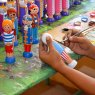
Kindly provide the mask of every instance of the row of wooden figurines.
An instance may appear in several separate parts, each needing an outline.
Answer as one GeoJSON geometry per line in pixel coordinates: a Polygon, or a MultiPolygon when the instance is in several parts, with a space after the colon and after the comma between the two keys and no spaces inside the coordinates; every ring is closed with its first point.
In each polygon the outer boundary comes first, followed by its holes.
{"type": "MultiPolygon", "coordinates": [[[[23,57],[26,58],[30,58],[34,55],[33,54],[31,51],[31,45],[33,44],[37,44],[39,42],[38,37],[38,17],[37,15],[39,10],[37,5],[33,4],[29,7],[30,13],[32,15],[27,14],[24,16],[22,21],[23,23],[23,38],[24,48],[23,57]]],[[[16,16],[16,10],[13,8],[9,8],[11,9],[7,10],[7,12],[9,19],[5,19],[2,24],[2,27],[4,31],[3,34],[3,38],[5,46],[6,55],[5,62],[9,64],[14,64],[16,60],[15,56],[14,55],[14,44],[19,42],[17,42],[17,37],[18,31],[17,33],[18,28],[17,30],[18,27],[17,26],[19,25],[15,24],[16,20],[15,22],[16,16]]],[[[70,65],[71,63],[71,67],[75,67],[75,65],[73,65],[78,63],[70,57],[64,50],[64,48],[60,46],[57,42],[53,41],[53,44],[56,49],[61,55],[64,61],[70,65]]]]}
{"type": "MultiPolygon", "coordinates": [[[[4,20],[3,20],[2,24],[3,32],[2,34],[5,46],[6,55],[5,62],[11,64],[15,63],[15,59],[13,51],[14,50],[14,46],[17,46],[18,44],[17,38],[18,32],[18,22],[16,16],[16,9],[14,8],[9,8],[7,11],[8,18],[4,20]]],[[[24,50],[23,57],[28,58],[32,57],[33,55],[31,51],[31,44],[37,44],[39,42],[38,37],[38,13],[39,9],[37,5],[36,4],[32,4],[29,8],[31,15],[25,14],[27,15],[23,16],[23,21],[22,19],[23,27],[23,34],[22,32],[23,36],[24,50]]]]}
{"type": "MultiPolygon", "coordinates": [[[[9,64],[14,64],[16,60],[15,61],[14,50],[14,37],[13,24],[11,20],[6,19],[6,20],[3,21],[2,26],[4,31],[3,35],[5,47],[6,55],[5,62],[9,64]]],[[[31,21],[32,20],[30,15],[25,15],[23,19],[23,20],[27,22],[29,24],[25,24],[24,27],[24,33],[23,38],[24,48],[23,57],[26,58],[31,58],[33,55],[32,51],[31,53],[32,38],[33,32],[32,34],[31,21]]],[[[56,50],[60,53],[62,58],[68,65],[69,66],[73,68],[76,66],[77,62],[78,61],[73,60],[69,55],[69,54],[66,53],[64,49],[60,44],[55,41],[53,41],[53,44],[56,50]]],[[[44,33],[42,37],[43,44],[47,45],[46,44],[46,37],[49,36],[52,38],[49,34],[45,33],[44,33]]]]}

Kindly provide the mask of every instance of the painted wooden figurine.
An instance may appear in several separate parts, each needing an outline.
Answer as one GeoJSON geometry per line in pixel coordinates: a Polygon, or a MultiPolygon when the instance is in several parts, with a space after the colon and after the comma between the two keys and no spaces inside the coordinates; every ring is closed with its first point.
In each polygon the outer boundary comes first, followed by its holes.
{"type": "Polygon", "coordinates": [[[34,1],[32,0],[26,0],[27,2],[27,6],[29,10],[29,6],[32,4],[34,4],[34,1]]]}
{"type": "Polygon", "coordinates": [[[38,24],[39,26],[38,19],[39,19],[38,16],[39,9],[37,5],[35,4],[31,4],[29,8],[30,14],[33,20],[32,25],[33,38],[32,36],[33,40],[33,44],[37,44],[39,42],[38,35],[38,24]]]}
{"type": "Polygon", "coordinates": [[[57,42],[53,40],[52,36],[48,33],[44,33],[42,36],[42,42],[46,45],[47,45],[46,38],[49,37],[51,38],[53,42],[52,43],[54,47],[58,52],[61,56],[64,62],[65,61],[69,67],[73,68],[77,65],[77,61],[72,59],[69,55],[69,54],[66,53],[64,49],[64,47],[63,47],[57,42]]]}
{"type": "Polygon", "coordinates": [[[26,58],[31,58],[33,55],[31,51],[32,41],[33,41],[32,38],[32,26],[31,28],[32,21],[32,17],[31,16],[27,14],[27,16],[26,14],[23,18],[23,22],[22,20],[23,24],[23,32],[24,30],[23,35],[24,48],[23,57],[26,58]]]}
{"type": "Polygon", "coordinates": [[[55,21],[54,17],[53,17],[55,13],[55,0],[47,0],[47,16],[48,14],[47,22],[51,23],[55,21]]]}
{"type": "Polygon", "coordinates": [[[14,46],[18,46],[17,36],[18,34],[18,21],[16,13],[17,13],[16,9],[12,7],[8,9],[7,12],[8,19],[10,19],[13,23],[13,27],[15,38],[14,46]]]}
{"type": "Polygon", "coordinates": [[[70,0],[62,0],[62,10],[61,15],[64,16],[68,16],[69,14],[68,9],[69,11],[70,5],[70,0]]]}
{"type": "Polygon", "coordinates": [[[3,37],[5,46],[6,55],[5,62],[9,64],[14,64],[15,63],[14,50],[14,31],[12,30],[13,26],[13,24],[11,20],[10,20],[7,19],[3,21],[2,25],[4,32],[3,30],[3,35],[4,39],[3,37]]]}
{"type": "Polygon", "coordinates": [[[7,13],[6,10],[7,9],[6,4],[7,0],[0,0],[0,41],[4,40],[3,39],[2,35],[3,31],[2,27],[2,23],[7,13]]]}
{"type": "Polygon", "coordinates": [[[60,14],[62,10],[62,0],[55,0],[55,15],[54,16],[55,20],[60,20],[61,18],[61,14],[60,14]]]}

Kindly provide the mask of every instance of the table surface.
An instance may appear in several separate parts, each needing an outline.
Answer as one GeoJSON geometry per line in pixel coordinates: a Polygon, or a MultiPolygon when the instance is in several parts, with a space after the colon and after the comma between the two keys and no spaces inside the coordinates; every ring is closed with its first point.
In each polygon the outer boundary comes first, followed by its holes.
{"type": "MultiPolygon", "coordinates": [[[[32,52],[33,50],[33,56],[34,54],[33,58],[26,60],[22,57],[23,49],[23,45],[21,41],[21,39],[19,39],[19,43],[20,43],[18,47],[15,47],[16,64],[14,65],[8,66],[10,65],[5,64],[4,61],[5,56],[4,47],[0,47],[0,59],[0,64],[4,66],[4,68],[8,67],[12,68],[12,71],[10,72],[5,71],[7,70],[0,70],[0,95],[16,95],[20,94],[29,88],[32,87],[42,81],[50,77],[55,74],[55,71],[53,69],[41,62],[38,56],[38,45],[33,45],[32,52]]],[[[50,26],[47,26],[46,24],[40,27],[40,33],[50,29],[52,29],[57,25],[59,25],[59,23],[63,23],[63,19],[64,19],[64,23],[65,22],[75,17],[81,13],[85,13],[90,10],[94,10],[95,4],[91,3],[87,2],[89,1],[85,1],[81,4],[83,5],[77,6],[78,7],[74,10],[75,7],[71,9],[71,15],[63,18],[60,21],[56,22],[50,26]],[[80,9],[79,11],[75,11],[78,10],[79,7],[80,9]],[[91,5],[91,7],[87,7],[89,6],[91,5]]],[[[71,56],[76,59],[80,58],[78,57],[80,56],[73,53],[71,53],[71,56]]],[[[94,32],[89,34],[91,34],[90,36],[86,36],[90,39],[91,39],[94,37],[92,37],[94,32]]],[[[95,44],[94,38],[92,41],[92,43],[94,43],[95,44]]],[[[0,43],[0,46],[1,46],[2,43],[0,43]]]]}

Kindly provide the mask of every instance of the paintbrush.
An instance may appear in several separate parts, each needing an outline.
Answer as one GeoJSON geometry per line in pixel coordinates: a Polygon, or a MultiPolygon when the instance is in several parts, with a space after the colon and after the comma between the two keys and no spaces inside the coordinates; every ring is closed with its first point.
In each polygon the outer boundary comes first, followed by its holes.
{"type": "MultiPolygon", "coordinates": [[[[82,33],[86,34],[89,33],[87,32],[92,30],[95,29],[95,27],[90,27],[82,31],[78,32],[71,36],[73,37],[74,36],[78,36],[82,33]]],[[[64,40],[60,41],[59,41],[55,39],[54,40],[59,43],[61,44],[65,44],[63,43],[69,39],[67,36],[64,40]]]]}

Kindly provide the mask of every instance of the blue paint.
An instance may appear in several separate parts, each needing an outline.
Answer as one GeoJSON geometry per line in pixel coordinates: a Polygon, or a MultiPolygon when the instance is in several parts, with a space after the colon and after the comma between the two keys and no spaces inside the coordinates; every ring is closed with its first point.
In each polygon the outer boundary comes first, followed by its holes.
{"type": "Polygon", "coordinates": [[[53,40],[53,45],[57,51],[61,54],[63,54],[61,53],[65,50],[64,49],[58,42],[54,41],[53,40]]]}

